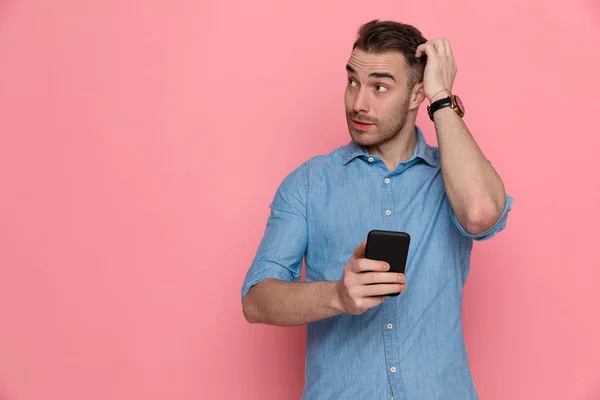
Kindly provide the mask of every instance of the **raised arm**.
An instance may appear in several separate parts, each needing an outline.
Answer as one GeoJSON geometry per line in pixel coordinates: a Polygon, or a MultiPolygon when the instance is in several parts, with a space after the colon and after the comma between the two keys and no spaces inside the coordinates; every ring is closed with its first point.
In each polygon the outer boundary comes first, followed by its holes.
{"type": "MultiPolygon", "coordinates": [[[[469,233],[476,234],[486,231],[498,221],[505,208],[507,198],[502,180],[480,149],[463,120],[452,108],[447,107],[436,111],[433,115],[439,146],[441,167],[445,188],[449,201],[459,222],[469,233]]],[[[425,94],[431,103],[450,95],[457,69],[449,41],[442,39],[436,39],[423,44],[417,48],[416,56],[428,55],[423,81],[425,94]]]]}

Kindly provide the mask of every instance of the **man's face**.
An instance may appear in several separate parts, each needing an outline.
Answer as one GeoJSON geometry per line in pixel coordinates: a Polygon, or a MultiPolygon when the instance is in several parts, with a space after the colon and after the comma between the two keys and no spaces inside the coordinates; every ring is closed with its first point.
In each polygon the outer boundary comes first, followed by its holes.
{"type": "Polygon", "coordinates": [[[410,91],[408,87],[408,69],[403,55],[398,52],[389,52],[377,54],[355,49],[352,53],[347,65],[348,79],[345,94],[345,105],[348,125],[350,134],[353,140],[362,145],[367,146],[376,145],[386,141],[396,136],[406,122],[410,101],[410,91]]]}

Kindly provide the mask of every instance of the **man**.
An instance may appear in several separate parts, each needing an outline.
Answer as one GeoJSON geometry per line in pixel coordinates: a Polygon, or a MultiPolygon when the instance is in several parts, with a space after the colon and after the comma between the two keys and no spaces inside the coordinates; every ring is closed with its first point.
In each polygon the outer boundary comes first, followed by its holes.
{"type": "Polygon", "coordinates": [[[307,325],[306,370],[303,400],[316,399],[478,399],[470,371],[461,324],[462,291],[468,272],[473,241],[488,239],[504,229],[513,199],[505,193],[503,182],[478,147],[463,120],[462,103],[451,91],[457,70],[450,43],[442,39],[427,41],[415,27],[394,22],[374,20],[362,26],[347,64],[348,80],[345,95],[346,117],[352,141],[327,155],[314,156],[285,177],[275,195],[264,236],[242,287],[243,312],[249,322],[286,326],[307,325]],[[404,275],[385,271],[390,267],[383,262],[365,259],[366,234],[372,229],[409,232],[412,240],[404,275]],[[415,123],[419,107],[424,100],[429,101],[428,110],[437,134],[438,148],[429,146],[415,123]],[[300,282],[301,265],[305,256],[306,282],[300,282]],[[385,295],[400,291],[397,297],[385,295]]]}

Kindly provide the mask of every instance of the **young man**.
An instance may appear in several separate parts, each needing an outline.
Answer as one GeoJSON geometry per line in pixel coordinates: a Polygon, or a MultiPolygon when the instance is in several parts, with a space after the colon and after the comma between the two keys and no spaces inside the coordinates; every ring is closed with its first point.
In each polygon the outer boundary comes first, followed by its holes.
{"type": "Polygon", "coordinates": [[[314,156],[285,177],[272,202],[266,231],[242,287],[243,312],[249,322],[288,326],[307,324],[306,370],[303,399],[477,399],[466,352],[461,321],[462,291],[468,272],[473,241],[489,239],[504,228],[513,199],[506,194],[501,178],[480,150],[464,122],[462,104],[451,90],[457,70],[450,43],[441,39],[428,41],[411,25],[373,20],[361,27],[346,68],[348,77],[345,95],[346,117],[352,141],[326,155],[314,156]],[[387,272],[387,263],[365,259],[366,234],[373,229],[409,232],[411,243],[405,274],[387,272]],[[425,99],[430,103],[427,108],[437,133],[438,147],[429,146],[415,123],[419,107],[425,99]],[[303,256],[306,264],[306,282],[299,282],[303,256]],[[385,295],[401,291],[398,297],[385,295]]]}

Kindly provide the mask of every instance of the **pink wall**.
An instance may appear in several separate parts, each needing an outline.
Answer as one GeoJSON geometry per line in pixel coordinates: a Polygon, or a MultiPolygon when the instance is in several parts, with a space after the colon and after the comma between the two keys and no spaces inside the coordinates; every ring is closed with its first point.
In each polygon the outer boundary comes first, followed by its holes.
{"type": "MultiPolygon", "coordinates": [[[[357,25],[375,16],[415,23],[429,37],[445,36],[451,40],[460,67],[455,88],[467,105],[466,119],[484,151],[498,169],[516,202],[506,231],[491,241],[476,244],[465,296],[464,322],[475,382],[483,399],[600,399],[600,263],[598,254],[600,185],[598,160],[600,8],[593,0],[563,2],[508,0],[494,3],[470,1],[307,1],[301,2],[76,0],[5,0],[0,3],[0,225],[0,400],[210,399],[215,398],[298,399],[303,382],[304,328],[287,329],[247,324],[242,315],[239,296],[242,280],[263,232],[270,200],[282,177],[306,158],[332,149],[348,140],[343,118],[344,66],[357,25]]],[[[430,141],[436,137],[423,111],[418,121],[430,141]]]]}

